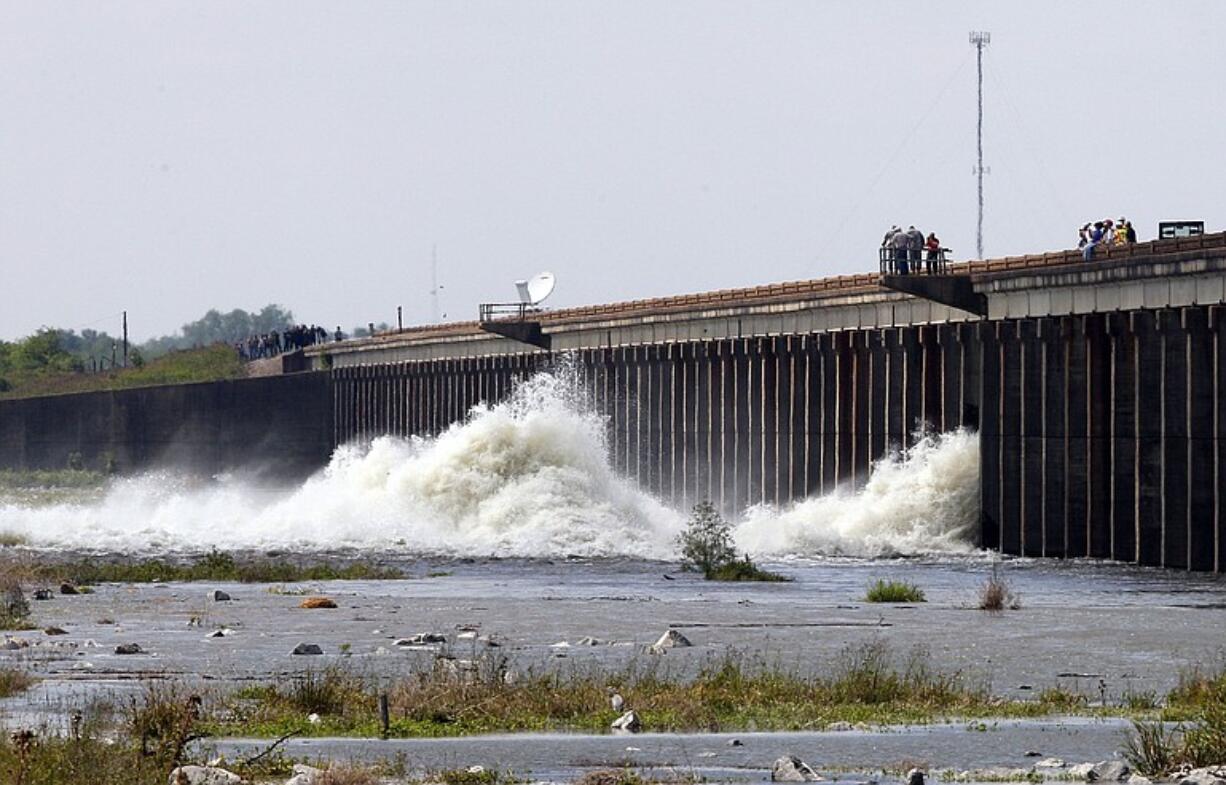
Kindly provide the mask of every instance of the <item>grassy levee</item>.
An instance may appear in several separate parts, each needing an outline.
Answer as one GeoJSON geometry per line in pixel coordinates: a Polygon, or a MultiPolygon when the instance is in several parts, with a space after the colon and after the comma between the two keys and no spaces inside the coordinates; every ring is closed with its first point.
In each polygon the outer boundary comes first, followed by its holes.
{"type": "Polygon", "coordinates": [[[232,346],[218,344],[212,346],[171,352],[148,362],[142,366],[95,373],[46,370],[11,370],[4,375],[9,388],[0,393],[0,398],[19,398],[173,384],[241,378],[246,376],[246,367],[232,346]]]}

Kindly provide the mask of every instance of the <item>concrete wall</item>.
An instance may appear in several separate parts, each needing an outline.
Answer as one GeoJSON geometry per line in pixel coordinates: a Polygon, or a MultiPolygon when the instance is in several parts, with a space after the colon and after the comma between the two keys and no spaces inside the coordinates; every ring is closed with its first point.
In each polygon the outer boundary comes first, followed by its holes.
{"type": "Polygon", "coordinates": [[[572,357],[592,405],[609,418],[609,444],[614,467],[668,502],[684,507],[706,498],[733,512],[757,503],[786,503],[867,480],[870,464],[892,448],[908,445],[921,425],[938,431],[978,423],[979,357],[973,324],[847,331],[810,335],[701,341],[585,350],[553,356],[538,352],[509,356],[422,361],[334,370],[334,419],[338,443],[385,434],[433,434],[460,419],[477,401],[499,402],[510,394],[513,384],[563,356],[572,357]]]}
{"type": "Polygon", "coordinates": [[[310,373],[240,380],[0,401],[0,469],[65,469],[70,453],[79,453],[88,468],[103,468],[109,455],[120,471],[134,471],[171,463],[209,473],[240,467],[275,476],[301,476],[325,464],[333,448],[331,380],[328,374],[310,373]]]}
{"type": "Polygon", "coordinates": [[[1225,565],[1221,505],[1226,486],[1226,458],[1222,447],[1226,361],[1221,307],[1213,306],[984,323],[980,329],[985,401],[996,402],[981,420],[983,543],[1005,552],[1041,556],[1093,556],[1178,568],[1220,571],[1225,565]]]}

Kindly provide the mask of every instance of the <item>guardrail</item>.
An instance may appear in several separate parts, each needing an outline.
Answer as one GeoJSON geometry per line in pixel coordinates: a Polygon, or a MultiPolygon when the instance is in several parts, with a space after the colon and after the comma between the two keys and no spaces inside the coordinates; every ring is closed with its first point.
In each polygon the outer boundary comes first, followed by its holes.
{"type": "Polygon", "coordinates": [[[952,253],[950,248],[941,248],[933,250],[898,249],[883,247],[879,249],[879,267],[881,274],[899,275],[914,274],[939,275],[948,273],[947,254],[952,253]]]}
{"type": "Polygon", "coordinates": [[[487,322],[499,317],[511,317],[522,321],[526,319],[528,315],[539,313],[540,309],[530,303],[484,303],[479,305],[479,322],[487,322]]]}

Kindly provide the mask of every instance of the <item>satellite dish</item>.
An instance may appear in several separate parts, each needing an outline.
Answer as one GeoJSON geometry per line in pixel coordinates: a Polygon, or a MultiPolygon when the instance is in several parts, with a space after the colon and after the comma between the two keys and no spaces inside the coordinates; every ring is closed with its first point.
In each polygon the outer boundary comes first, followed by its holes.
{"type": "Polygon", "coordinates": [[[525,281],[521,280],[515,282],[521,304],[529,305],[537,305],[545,300],[554,290],[556,283],[555,276],[549,272],[542,272],[525,281]]]}

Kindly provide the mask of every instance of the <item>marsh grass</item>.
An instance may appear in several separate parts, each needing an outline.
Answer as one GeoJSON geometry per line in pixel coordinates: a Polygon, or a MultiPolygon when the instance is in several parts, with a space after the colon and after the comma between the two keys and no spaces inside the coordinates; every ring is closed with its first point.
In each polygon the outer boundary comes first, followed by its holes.
{"type": "Polygon", "coordinates": [[[71,562],[28,563],[23,566],[27,580],[41,580],[51,582],[67,581],[79,585],[107,583],[130,583],[216,581],[277,584],[337,580],[385,580],[405,578],[400,570],[368,562],[330,563],[303,563],[274,559],[238,559],[226,552],[214,550],[206,554],[181,562],[153,559],[105,561],[96,559],[71,562]]]}
{"type": "Polygon", "coordinates": [[[979,588],[978,603],[979,609],[994,613],[1002,612],[1007,609],[1016,610],[1021,609],[1021,596],[1006,579],[998,574],[997,566],[993,564],[992,573],[979,588]]]}
{"type": "Polygon", "coordinates": [[[19,669],[8,667],[0,668],[0,698],[7,698],[24,692],[36,683],[36,679],[28,673],[19,669]]]}
{"type": "Polygon", "coordinates": [[[1179,683],[1167,696],[1166,705],[1158,721],[1134,721],[1132,731],[1126,741],[1123,752],[1132,766],[1142,773],[1151,776],[1165,774],[1180,766],[1201,767],[1220,764],[1226,760],[1226,665],[1219,665],[1215,671],[1206,672],[1198,668],[1181,673],[1179,683]],[[1172,727],[1166,723],[1178,722],[1172,727]]]}
{"type": "Polygon", "coordinates": [[[823,674],[806,673],[736,654],[710,658],[695,673],[680,675],[661,657],[643,656],[614,671],[583,665],[537,672],[512,672],[502,656],[482,656],[468,661],[441,656],[434,664],[389,683],[380,683],[337,665],[297,679],[248,687],[231,697],[209,725],[216,734],[271,736],[293,731],[307,735],[380,735],[377,708],[379,691],[389,694],[390,737],[433,737],[521,731],[605,731],[617,715],[608,704],[607,686],[614,685],[651,731],[792,730],[819,729],[833,723],[923,723],[949,718],[1045,716],[1055,708],[1040,701],[1008,701],[991,697],[985,683],[959,673],[938,670],[924,651],[897,654],[880,641],[845,649],[823,674]],[[320,721],[307,723],[306,716],[318,713],[320,721]]]}
{"type": "Polygon", "coordinates": [[[869,585],[866,591],[865,601],[876,603],[917,603],[926,601],[925,593],[915,584],[904,581],[890,581],[879,579],[869,585]]]}

